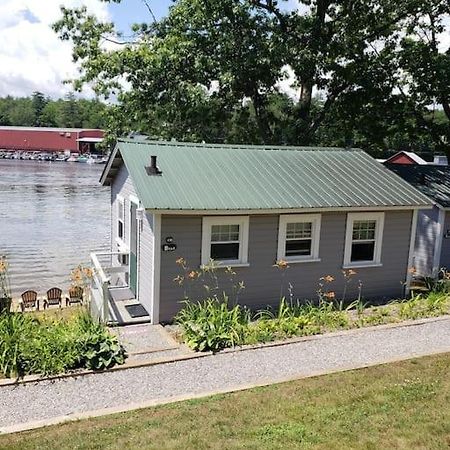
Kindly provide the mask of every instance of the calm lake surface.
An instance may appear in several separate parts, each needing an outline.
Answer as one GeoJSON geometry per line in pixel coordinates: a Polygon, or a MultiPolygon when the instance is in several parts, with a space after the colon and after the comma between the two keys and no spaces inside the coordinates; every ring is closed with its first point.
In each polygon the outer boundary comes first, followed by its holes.
{"type": "Polygon", "coordinates": [[[18,296],[25,290],[30,289],[37,290],[39,295],[44,295],[47,289],[56,286],[66,290],[70,283],[70,271],[80,263],[88,264],[90,251],[107,251],[110,246],[110,189],[101,187],[98,181],[105,165],[58,162],[48,162],[9,160],[0,160],[0,254],[6,255],[10,263],[10,272],[13,295],[18,296]]]}

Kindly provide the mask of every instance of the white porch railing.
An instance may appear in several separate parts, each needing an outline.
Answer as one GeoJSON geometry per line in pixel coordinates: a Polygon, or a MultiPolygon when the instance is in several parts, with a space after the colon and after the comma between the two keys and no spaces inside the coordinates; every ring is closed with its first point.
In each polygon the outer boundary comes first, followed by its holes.
{"type": "Polygon", "coordinates": [[[128,252],[105,252],[101,253],[90,253],[91,259],[94,268],[93,281],[91,289],[91,294],[90,311],[93,316],[105,323],[111,322],[112,320],[110,309],[111,307],[111,299],[110,288],[115,287],[124,287],[128,286],[129,270],[129,264],[123,264],[119,259],[125,257],[128,263],[128,252]]]}

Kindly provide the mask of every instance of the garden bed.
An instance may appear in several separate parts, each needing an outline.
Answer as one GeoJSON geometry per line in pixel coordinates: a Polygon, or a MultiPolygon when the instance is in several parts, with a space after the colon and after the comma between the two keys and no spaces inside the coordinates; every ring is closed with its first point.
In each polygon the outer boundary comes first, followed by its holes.
{"type": "Polygon", "coordinates": [[[105,326],[94,321],[86,311],[80,309],[76,314],[71,314],[69,318],[51,314],[3,313],[0,317],[0,376],[8,378],[17,378],[32,374],[45,376],[71,372],[82,369],[97,370],[107,369],[117,364],[123,364],[126,357],[125,350],[118,341],[117,337],[111,334],[105,326]]]}
{"type": "Polygon", "coordinates": [[[289,302],[283,298],[277,311],[267,309],[252,313],[245,308],[238,305],[230,307],[227,297],[209,299],[199,303],[186,302],[185,306],[176,319],[180,329],[174,331],[177,337],[195,351],[218,351],[225,348],[284,340],[295,337],[310,336],[335,331],[402,322],[403,321],[442,316],[450,313],[450,295],[446,293],[431,293],[426,296],[419,295],[407,300],[398,300],[382,306],[367,306],[359,301],[346,306],[332,301],[322,301],[318,305],[289,302]]]}

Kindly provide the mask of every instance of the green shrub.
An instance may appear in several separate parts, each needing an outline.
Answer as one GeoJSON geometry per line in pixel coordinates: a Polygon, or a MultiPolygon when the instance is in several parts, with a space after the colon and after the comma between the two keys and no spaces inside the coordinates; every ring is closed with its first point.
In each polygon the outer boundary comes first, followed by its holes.
{"type": "Polygon", "coordinates": [[[224,294],[221,299],[216,297],[207,299],[203,301],[195,303],[184,301],[184,307],[178,314],[174,320],[181,325],[184,339],[187,345],[193,349],[199,351],[205,351],[209,350],[216,351],[227,347],[231,347],[242,343],[244,327],[249,323],[250,318],[249,313],[238,305],[230,308],[228,304],[228,297],[224,294]]]}
{"type": "Polygon", "coordinates": [[[122,364],[126,356],[125,351],[118,341],[117,337],[111,335],[105,326],[95,322],[85,311],[70,320],[51,320],[46,318],[39,320],[27,314],[0,314],[0,372],[7,377],[35,374],[49,375],[61,373],[80,368],[97,370],[106,369],[116,364],[122,364]]]}

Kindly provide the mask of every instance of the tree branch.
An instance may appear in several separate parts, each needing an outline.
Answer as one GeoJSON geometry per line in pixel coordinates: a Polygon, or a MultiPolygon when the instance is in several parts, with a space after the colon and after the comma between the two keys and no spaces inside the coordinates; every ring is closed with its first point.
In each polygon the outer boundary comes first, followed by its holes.
{"type": "Polygon", "coordinates": [[[282,12],[276,7],[273,0],[265,0],[265,2],[258,0],[251,0],[251,3],[255,6],[268,12],[274,15],[277,19],[283,32],[287,32],[288,28],[286,18],[282,12]]]}
{"type": "Polygon", "coordinates": [[[147,1],[148,0],[141,0],[144,5],[145,5],[149,12],[152,18],[154,23],[158,22],[157,21],[156,17],[152,9],[147,1]]]}

